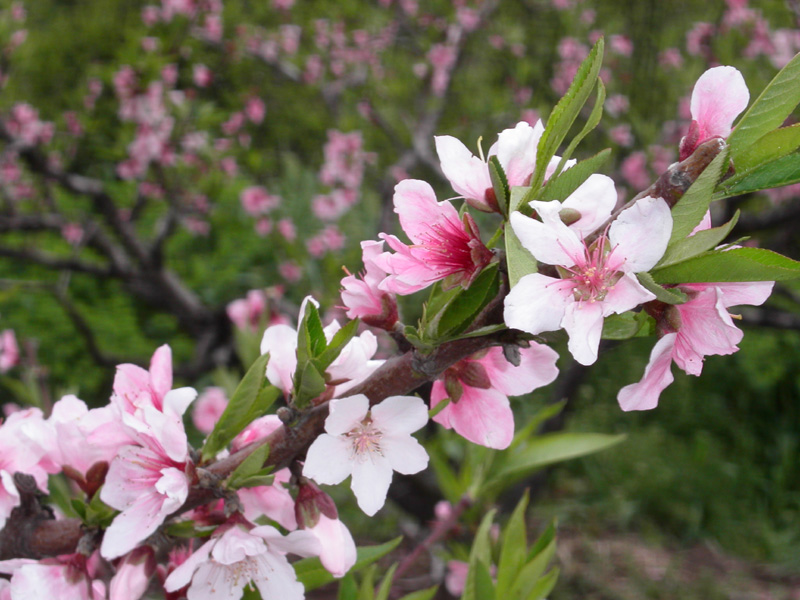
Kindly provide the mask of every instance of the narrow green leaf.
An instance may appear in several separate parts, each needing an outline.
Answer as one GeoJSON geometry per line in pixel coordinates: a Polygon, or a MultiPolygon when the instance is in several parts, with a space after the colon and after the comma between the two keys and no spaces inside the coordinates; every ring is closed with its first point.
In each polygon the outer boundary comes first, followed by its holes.
{"type": "Polygon", "coordinates": [[[524,600],[543,600],[551,593],[554,588],[561,570],[554,566],[544,577],[540,578],[533,588],[524,600]]]}
{"type": "Polygon", "coordinates": [[[441,450],[439,446],[431,446],[427,448],[428,450],[430,464],[434,471],[437,480],[438,486],[444,496],[451,504],[455,505],[466,491],[467,488],[461,483],[456,472],[449,462],[448,458],[441,450]]]}
{"type": "Polygon", "coordinates": [[[326,389],[326,383],[323,374],[315,364],[313,360],[308,360],[302,363],[298,362],[298,366],[295,376],[295,387],[292,401],[295,407],[299,410],[306,408],[313,399],[321,395],[326,389]]]}
{"type": "Polygon", "coordinates": [[[358,600],[374,600],[375,575],[377,567],[372,564],[363,575],[358,595],[358,600]]]}
{"type": "Polygon", "coordinates": [[[480,561],[475,565],[475,598],[482,600],[493,600],[497,597],[494,584],[489,567],[484,562],[480,561]]]}
{"type": "Polygon", "coordinates": [[[625,439],[625,435],[612,435],[592,433],[554,433],[537,436],[525,444],[521,444],[514,452],[501,455],[502,461],[480,493],[491,494],[510,485],[543,467],[552,464],[598,452],[620,443],[625,439]]]}
{"type": "Polygon", "coordinates": [[[726,180],[714,195],[714,200],[741,195],[766,189],[775,188],[800,182],[800,153],[793,153],[726,180]]]}
{"type": "MultiPolygon", "coordinates": [[[[542,184],[550,161],[565,138],[595,85],[603,61],[604,41],[602,36],[592,49],[577,71],[576,75],[568,90],[555,107],[547,121],[546,127],[537,147],[537,157],[536,168],[531,183],[532,194],[530,200],[542,184]]],[[[512,204],[512,212],[518,208],[512,204]]]]}
{"type": "Polygon", "coordinates": [[[774,161],[795,151],[800,147],[800,123],[770,131],[743,152],[735,164],[736,171],[740,173],[749,170],[766,163],[774,161]]]}
{"type": "Polygon", "coordinates": [[[197,526],[193,520],[182,521],[174,522],[167,525],[164,531],[165,534],[173,537],[188,538],[208,537],[216,530],[217,526],[197,526]]]}
{"type": "Polygon", "coordinates": [[[305,302],[305,312],[298,328],[298,344],[297,348],[298,362],[307,356],[313,358],[322,354],[327,346],[327,342],[318,309],[312,301],[309,300],[305,302]]]}
{"type": "Polygon", "coordinates": [[[263,466],[269,456],[270,448],[268,443],[264,443],[254,449],[250,455],[234,470],[228,478],[228,485],[237,490],[237,483],[245,479],[254,475],[263,469],[263,466]]]}
{"type": "Polygon", "coordinates": [[[652,271],[653,280],[662,284],[732,282],[767,281],[782,281],[800,277],[800,263],[789,258],[765,249],[744,247],[721,251],[711,251],[680,263],[652,271]]]}
{"type": "Polygon", "coordinates": [[[721,177],[728,168],[728,148],[724,148],[705,169],[672,209],[673,226],[670,243],[686,238],[691,232],[702,220],[705,215],[712,200],[713,193],[721,177]]]}
{"type": "Polygon", "coordinates": [[[497,576],[496,596],[503,599],[508,597],[514,579],[525,561],[527,550],[527,533],[525,519],[529,496],[527,488],[512,514],[503,532],[503,541],[498,563],[497,576]]]}
{"type": "Polygon", "coordinates": [[[324,372],[336,359],[340,354],[344,347],[350,342],[357,332],[359,320],[355,319],[350,321],[343,327],[336,332],[329,343],[326,348],[314,362],[324,372]]]}
{"type": "MultiPolygon", "coordinates": [[[[318,557],[311,557],[292,563],[298,579],[304,586],[307,592],[332,582],[335,578],[323,567],[318,557]]],[[[372,564],[395,549],[402,540],[402,535],[390,541],[380,545],[361,547],[357,549],[357,560],[350,572],[356,572],[372,564]]]]}
{"type": "Polygon", "coordinates": [[[741,211],[737,211],[733,218],[727,223],[721,226],[697,232],[696,234],[677,241],[669,245],[664,255],[655,268],[663,267],[678,263],[698,255],[710,249],[714,248],[726,238],[737,222],[741,211]]]}
{"type": "Polygon", "coordinates": [[[606,96],[606,90],[602,81],[598,76],[597,81],[597,94],[594,106],[584,127],[574,139],[570,143],[564,152],[552,176],[551,177],[559,175],[562,171],[568,159],[570,158],[580,142],[598,125],[603,113],[603,108],[606,96]]]}
{"type": "Polygon", "coordinates": [[[750,147],[769,132],[781,126],[785,120],[793,111],[800,101],[800,54],[798,54],[778,73],[763,91],[740,120],[728,138],[728,143],[731,147],[731,157],[736,165],[740,157],[746,154],[750,147]]]}
{"type": "Polygon", "coordinates": [[[508,216],[508,211],[510,195],[510,190],[506,175],[496,155],[489,157],[488,163],[490,178],[498,206],[501,212],[504,216],[508,216]]]}
{"type": "Polygon", "coordinates": [[[402,597],[400,600],[433,600],[438,590],[438,586],[433,586],[433,587],[413,592],[402,597]]]}
{"type": "Polygon", "coordinates": [[[526,275],[537,272],[538,263],[531,253],[527,249],[523,247],[512,227],[507,226],[505,230],[505,246],[509,283],[512,288],[517,284],[520,279],[526,275]]]}
{"type": "Polygon", "coordinates": [[[395,572],[399,564],[394,563],[386,574],[382,580],[376,595],[375,596],[375,600],[388,600],[388,598],[395,572]]]}
{"type": "Polygon", "coordinates": [[[357,600],[358,588],[354,577],[352,573],[349,573],[339,580],[339,588],[337,598],[337,600],[357,600]]]}
{"type": "Polygon", "coordinates": [[[462,333],[453,337],[449,337],[450,341],[486,336],[508,328],[505,324],[498,324],[496,325],[490,325],[478,328],[467,333],[462,333]]]}
{"type": "Polygon", "coordinates": [[[269,353],[261,356],[255,361],[239,384],[214,429],[207,439],[202,449],[203,460],[208,460],[212,458],[221,450],[253,420],[263,415],[280,394],[279,390],[273,386],[266,386],[266,367],[269,360],[269,353]]]}
{"type": "Polygon", "coordinates": [[[275,480],[275,476],[272,472],[272,467],[266,468],[259,472],[251,476],[242,479],[236,482],[234,489],[251,488],[273,485],[275,480]]]}
{"type": "Polygon", "coordinates": [[[497,294],[499,290],[498,267],[496,263],[486,268],[473,282],[468,289],[460,291],[442,311],[435,321],[436,325],[435,334],[431,336],[437,339],[448,338],[464,331],[472,322],[474,318],[497,294]]]}
{"type": "Polygon", "coordinates": [[[664,288],[653,280],[653,276],[649,273],[644,272],[636,274],[637,279],[643,287],[655,295],[657,300],[670,304],[682,304],[688,301],[688,296],[683,292],[677,289],[670,289],[664,288]]]}
{"type": "Polygon", "coordinates": [[[556,200],[563,201],[587,180],[589,176],[600,171],[608,160],[611,154],[611,149],[607,148],[589,158],[579,162],[556,177],[551,177],[539,195],[540,199],[544,201],[556,200]]]}
{"type": "Polygon", "coordinates": [[[478,563],[483,563],[485,566],[491,564],[491,552],[490,531],[496,510],[492,509],[482,520],[474,539],[470,554],[468,573],[465,583],[464,591],[462,595],[462,600],[483,600],[485,599],[477,594],[478,579],[478,563]]]}
{"type": "Polygon", "coordinates": [[[524,564],[517,574],[511,587],[508,598],[527,598],[536,587],[548,566],[555,552],[555,539],[552,539],[548,545],[535,554],[533,558],[524,564]]]}
{"type": "Polygon", "coordinates": [[[442,400],[433,408],[428,411],[429,415],[429,419],[431,419],[441,412],[445,407],[449,405],[451,401],[449,397],[442,400]]]}
{"type": "Polygon", "coordinates": [[[554,519],[549,524],[545,531],[543,532],[529,551],[527,558],[528,562],[541,553],[547,551],[545,550],[553,544],[556,536],[556,523],[554,519]]]}

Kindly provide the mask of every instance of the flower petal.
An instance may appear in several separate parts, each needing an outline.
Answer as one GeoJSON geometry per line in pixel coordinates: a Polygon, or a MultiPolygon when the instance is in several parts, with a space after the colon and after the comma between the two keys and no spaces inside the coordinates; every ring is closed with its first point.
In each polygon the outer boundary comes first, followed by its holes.
{"type": "Polygon", "coordinates": [[[424,427],[428,420],[428,411],[424,401],[420,397],[408,396],[390,396],[372,408],[371,412],[375,426],[385,434],[392,435],[412,433],[424,427]]]}
{"type": "Polygon", "coordinates": [[[631,273],[645,272],[651,269],[663,256],[672,233],[672,216],[669,208],[664,200],[660,198],[644,197],[620,214],[609,229],[609,239],[612,245],[614,259],[624,261],[619,270],[631,273]]]}
{"type": "Polygon", "coordinates": [[[603,323],[603,303],[595,302],[573,302],[566,307],[563,325],[569,336],[568,348],[576,361],[583,365],[591,365],[596,361],[603,323]]]}
{"type": "Polygon", "coordinates": [[[434,136],[435,145],[441,164],[442,170],[456,192],[464,197],[484,202],[486,190],[492,186],[487,165],[472,154],[462,142],[451,136],[434,136]]]}
{"type": "Polygon", "coordinates": [[[540,119],[533,127],[525,121],[520,122],[512,129],[507,129],[499,134],[496,146],[498,159],[504,170],[509,186],[520,186],[529,184],[536,165],[537,146],[543,132],[544,128],[540,119]]]}
{"type": "Polygon", "coordinates": [[[402,474],[409,475],[419,472],[427,468],[429,458],[426,451],[416,439],[408,435],[401,436],[384,436],[380,441],[381,452],[388,461],[392,469],[402,474]]]}
{"type": "Polygon", "coordinates": [[[504,320],[509,327],[536,334],[546,331],[555,331],[561,328],[566,306],[573,301],[572,296],[573,285],[571,281],[556,279],[536,273],[522,277],[505,298],[504,320]]]}
{"type": "Polygon", "coordinates": [[[690,107],[692,118],[697,121],[700,129],[699,143],[713,137],[726,137],[730,134],[733,121],[747,106],[749,102],[749,92],[743,77],[738,70],[730,66],[719,66],[708,70],[698,79],[693,90],[690,107]]]}
{"type": "Polygon", "coordinates": [[[642,378],[640,382],[623,387],[619,392],[617,399],[623,411],[639,410],[648,410],[656,407],[660,394],[674,379],[671,372],[672,356],[677,334],[672,333],[664,336],[656,344],[651,352],[649,361],[642,378]]]}
{"type": "Polygon", "coordinates": [[[517,212],[512,213],[510,220],[513,229],[522,244],[537,260],[546,264],[572,267],[577,263],[578,257],[582,257],[584,253],[584,246],[578,238],[575,232],[570,229],[563,223],[558,215],[561,205],[556,201],[550,202],[532,202],[531,204],[543,219],[542,223],[517,212]]]}
{"type": "Polygon", "coordinates": [[[303,475],[321,484],[334,485],[344,480],[351,472],[353,464],[351,458],[350,444],[345,439],[327,434],[320,434],[308,449],[303,470],[303,475]]]}
{"type": "Polygon", "coordinates": [[[329,407],[330,412],[325,422],[325,431],[331,435],[336,436],[344,434],[351,430],[361,421],[365,418],[369,409],[369,401],[366,396],[362,394],[351,396],[331,400],[329,407]]]}
{"type": "Polygon", "coordinates": [[[352,476],[351,487],[356,497],[359,506],[368,516],[372,516],[384,505],[392,477],[393,471],[387,459],[379,455],[373,453],[367,459],[353,461],[352,467],[353,471],[352,476]]]}
{"type": "Polygon", "coordinates": [[[618,198],[613,179],[600,174],[593,174],[582,184],[563,202],[562,207],[578,211],[582,217],[568,226],[577,233],[579,237],[585,237],[604,224],[610,217],[618,198]]]}

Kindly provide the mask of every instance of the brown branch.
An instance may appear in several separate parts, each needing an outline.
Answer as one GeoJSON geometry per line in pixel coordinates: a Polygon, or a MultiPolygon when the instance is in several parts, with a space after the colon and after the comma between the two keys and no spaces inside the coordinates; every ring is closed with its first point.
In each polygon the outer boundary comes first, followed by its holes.
{"type": "Polygon", "coordinates": [[[75,258],[65,258],[53,256],[33,249],[13,248],[0,246],[0,256],[6,257],[33,263],[55,270],[63,270],[76,271],[86,273],[100,277],[109,277],[113,275],[113,270],[108,267],[102,265],[89,263],[75,258]]]}

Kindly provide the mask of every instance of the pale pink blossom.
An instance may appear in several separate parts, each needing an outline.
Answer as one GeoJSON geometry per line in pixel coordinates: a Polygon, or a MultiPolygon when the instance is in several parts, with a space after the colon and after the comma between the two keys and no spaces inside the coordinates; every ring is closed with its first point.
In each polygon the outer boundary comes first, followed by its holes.
{"type": "Polygon", "coordinates": [[[357,395],[330,401],[330,414],[325,421],[325,433],[319,436],[312,444],[307,453],[303,474],[321,484],[336,485],[352,474],[351,485],[359,506],[367,515],[372,516],[384,505],[394,470],[404,474],[415,474],[428,466],[428,456],[424,449],[410,434],[424,426],[428,420],[427,406],[419,397],[393,396],[370,408],[367,396],[357,395]]]}
{"type": "Polygon", "coordinates": [[[728,355],[738,351],[738,345],[744,333],[735,326],[728,311],[728,307],[745,304],[761,305],[770,295],[774,282],[767,282],[692,284],[677,286],[680,290],[688,294],[689,300],[682,304],[665,307],[657,320],[658,331],[661,337],[652,350],[643,378],[640,382],[623,387],[618,394],[618,400],[623,410],[648,410],[656,407],[660,394],[673,380],[671,369],[672,361],[688,374],[697,376],[701,373],[705,355],[728,355]]]}
{"type": "Polygon", "coordinates": [[[738,70],[730,66],[719,66],[708,70],[697,80],[691,98],[691,115],[693,120],[687,133],[680,143],[680,161],[691,155],[696,147],[705,141],[716,137],[727,138],[731,132],[733,121],[749,104],[749,92],[743,77],[738,70]]]}
{"type": "Polygon", "coordinates": [[[0,373],[5,373],[20,363],[20,353],[15,334],[12,329],[7,329],[0,332],[0,373]]]}
{"type": "Polygon", "coordinates": [[[404,180],[395,187],[394,206],[402,227],[413,243],[408,247],[395,236],[382,233],[381,237],[395,253],[385,253],[375,258],[374,262],[383,270],[389,274],[380,285],[381,289],[398,294],[409,294],[425,288],[437,281],[443,280],[446,287],[460,286],[467,288],[494,256],[481,240],[479,229],[473,218],[466,212],[461,219],[456,209],[447,201],[437,202],[434,191],[428,183],[418,180],[404,180]]]}
{"type": "Polygon", "coordinates": [[[296,262],[289,260],[281,262],[278,266],[278,272],[288,283],[297,283],[302,277],[303,271],[299,265],[296,262]]]}
{"type": "Polygon", "coordinates": [[[243,190],[240,195],[241,203],[246,212],[254,216],[265,214],[271,211],[279,205],[281,201],[280,197],[275,195],[269,194],[265,188],[261,186],[251,186],[243,190]]]}
{"type": "Polygon", "coordinates": [[[222,528],[167,577],[164,586],[167,592],[174,592],[188,586],[187,600],[203,600],[220,599],[237,600],[242,597],[244,588],[247,584],[254,584],[264,598],[272,598],[284,600],[301,600],[305,597],[303,585],[297,581],[296,574],[284,555],[291,553],[303,556],[319,555],[319,544],[313,535],[305,531],[295,531],[284,537],[272,526],[262,526],[248,529],[243,525],[236,524],[226,529],[222,528]]]}
{"type": "Polygon", "coordinates": [[[445,587],[450,594],[456,597],[460,597],[463,593],[469,569],[468,562],[457,560],[449,560],[446,566],[447,572],[445,576],[445,587]]]}
{"type": "Polygon", "coordinates": [[[127,554],[116,566],[116,572],[110,582],[109,589],[109,600],[137,600],[143,596],[147,590],[150,578],[155,571],[155,561],[153,548],[144,545],[127,554]]]}
{"type": "Polygon", "coordinates": [[[557,352],[547,346],[532,342],[530,347],[520,349],[520,366],[515,366],[507,361],[501,348],[496,347],[458,362],[444,373],[442,378],[435,381],[431,393],[431,409],[446,398],[450,397],[450,403],[432,419],[447,428],[451,428],[471,442],[495,449],[506,449],[514,437],[514,419],[508,397],[525,394],[550,383],[556,378],[558,371],[555,364],[558,358],[557,352]]]}
{"type": "Polygon", "coordinates": [[[250,121],[256,124],[263,122],[266,112],[264,101],[257,97],[252,97],[247,100],[245,107],[245,114],[250,121]]]}
{"type": "MultiPolygon", "coordinates": [[[[84,555],[72,554],[38,561],[30,559],[16,559],[0,561],[0,572],[11,576],[10,583],[7,588],[11,600],[43,599],[76,600],[106,600],[105,586],[101,580],[92,580],[87,568],[87,560],[84,555]]],[[[139,596],[129,596],[130,600],[137,600],[139,596]]]]}
{"type": "MultiPolygon", "coordinates": [[[[656,297],[638,282],[634,273],[649,271],[663,255],[671,233],[672,219],[669,207],[662,199],[646,197],[621,213],[604,234],[588,247],[575,230],[564,224],[559,213],[563,209],[559,201],[530,203],[542,218],[541,222],[513,212],[510,221],[523,246],[540,262],[560,268],[561,279],[535,273],[523,276],[505,299],[505,321],[508,326],[533,334],[565,329],[569,337],[568,348],[578,363],[592,365],[596,359],[604,318],[612,314],[626,312],[656,297]]],[[[616,203],[616,193],[609,192],[616,203]]]]}
{"type": "Polygon", "coordinates": [[[236,300],[229,303],[226,309],[227,314],[230,320],[241,330],[258,331],[262,324],[262,318],[264,317],[267,307],[267,300],[265,292],[261,289],[249,291],[245,298],[236,300]]]}
{"type": "Polygon", "coordinates": [[[300,482],[295,508],[297,522],[301,528],[310,531],[317,539],[321,545],[320,561],[327,570],[336,577],[342,577],[355,563],[357,556],[356,545],[348,529],[338,518],[338,512],[332,499],[318,488],[314,483],[303,478],[300,482]]]}
{"type": "Polygon", "coordinates": [[[214,427],[227,406],[228,400],[224,390],[218,387],[208,387],[199,396],[193,407],[192,416],[192,421],[196,428],[202,433],[208,435],[213,431],[214,427]]]}
{"type": "Polygon", "coordinates": [[[213,79],[213,75],[210,69],[203,64],[195,64],[193,67],[193,82],[199,87],[208,87],[211,83],[213,79]]]}
{"type": "Polygon", "coordinates": [[[348,274],[341,282],[341,296],[343,305],[347,308],[346,314],[349,319],[361,318],[366,324],[386,329],[391,329],[397,321],[398,315],[397,302],[394,295],[378,288],[386,273],[374,261],[383,251],[383,241],[361,241],[362,259],[365,268],[360,278],[356,275],[348,274]]]}

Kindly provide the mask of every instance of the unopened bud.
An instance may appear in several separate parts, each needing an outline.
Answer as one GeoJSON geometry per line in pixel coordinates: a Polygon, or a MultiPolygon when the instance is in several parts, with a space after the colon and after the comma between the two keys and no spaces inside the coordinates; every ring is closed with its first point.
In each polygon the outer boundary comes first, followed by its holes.
{"type": "Polygon", "coordinates": [[[570,208],[562,208],[559,212],[559,216],[561,220],[564,224],[568,226],[575,223],[581,219],[582,217],[581,213],[578,210],[570,208]]]}
{"type": "Polygon", "coordinates": [[[334,503],[330,496],[321,490],[317,485],[310,481],[306,480],[299,485],[298,493],[295,503],[295,517],[299,527],[303,529],[313,528],[320,521],[320,515],[323,515],[333,520],[338,519],[338,512],[334,503]]]}

